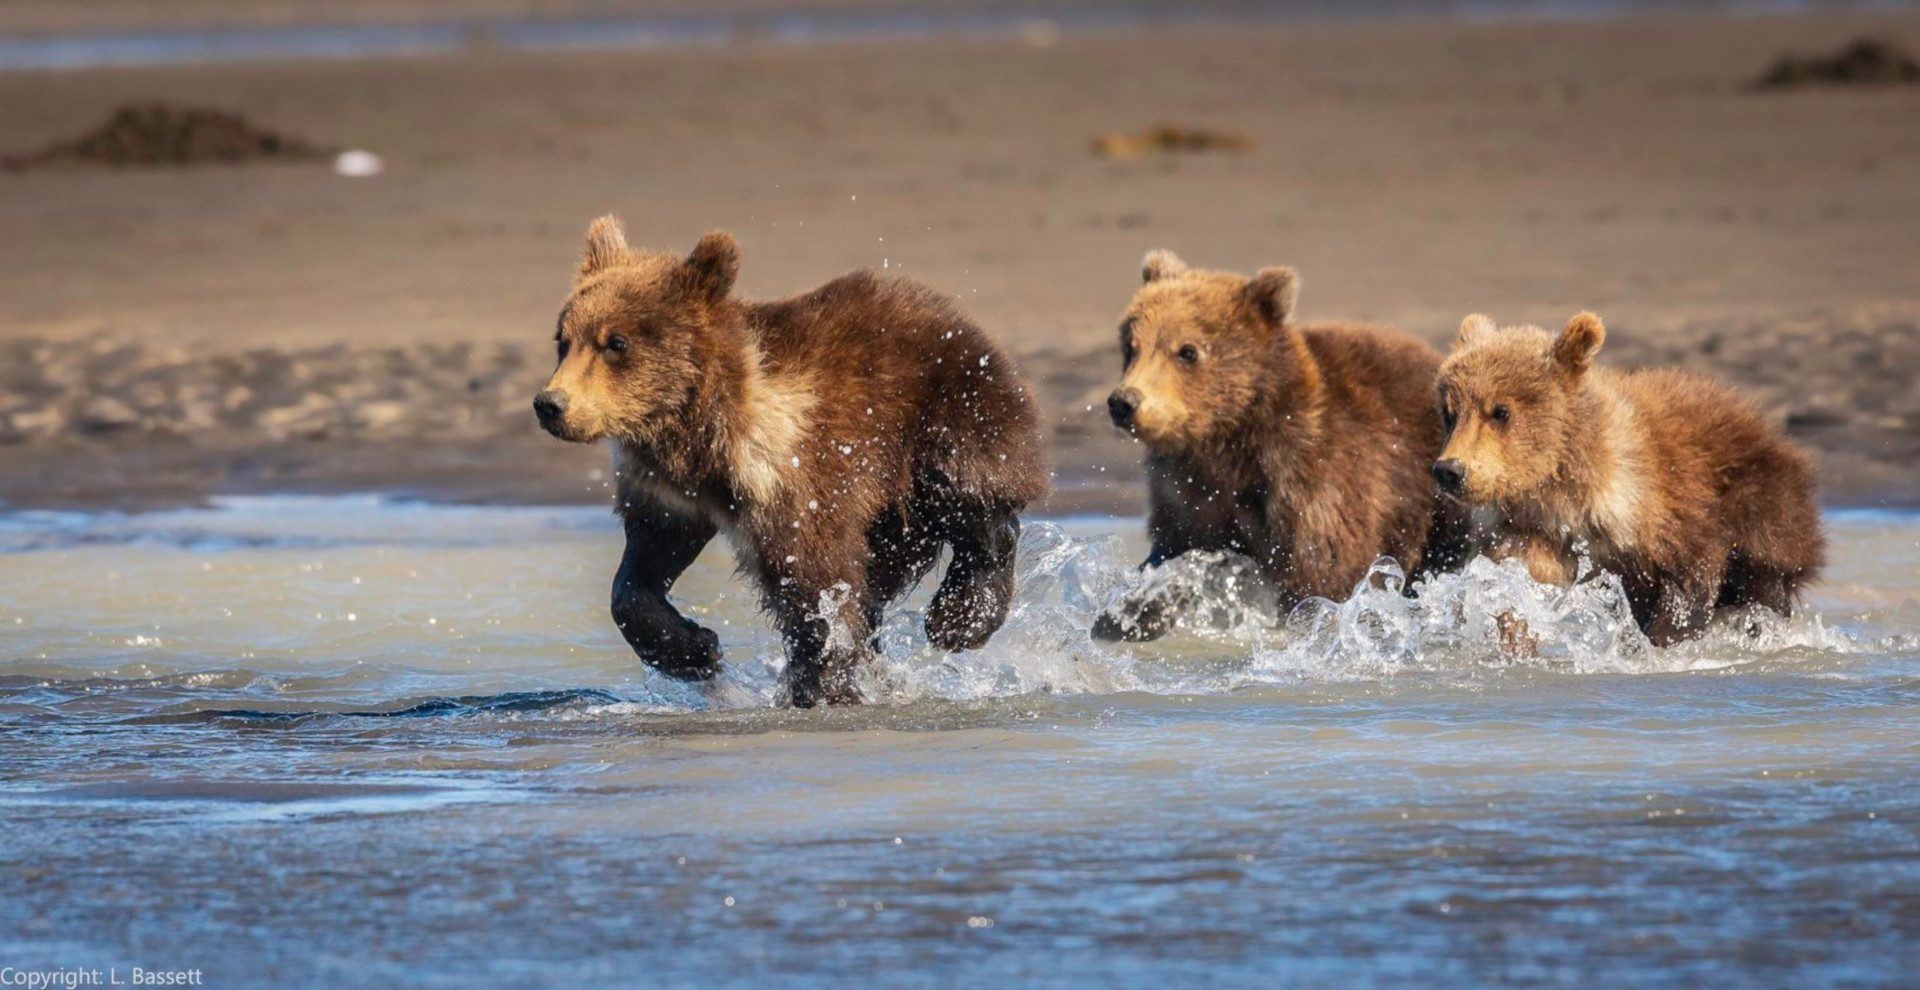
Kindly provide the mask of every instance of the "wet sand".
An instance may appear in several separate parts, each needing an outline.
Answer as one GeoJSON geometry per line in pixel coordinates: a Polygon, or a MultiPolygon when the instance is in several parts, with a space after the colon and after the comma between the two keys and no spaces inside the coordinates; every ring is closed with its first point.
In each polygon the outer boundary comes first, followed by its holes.
{"type": "Polygon", "coordinates": [[[307,163],[130,171],[71,167],[0,176],[0,215],[10,236],[0,286],[0,497],[19,505],[189,502],[212,491],[388,489],[459,500],[590,501],[603,497],[603,456],[541,435],[525,406],[547,370],[549,332],[587,219],[613,209],[645,243],[676,248],[719,226],[743,239],[743,292],[783,296],[860,265],[898,269],[950,292],[1019,357],[1047,406],[1063,486],[1054,510],[1138,508],[1137,451],[1106,425],[1098,405],[1117,373],[1111,330],[1147,248],[1171,247],[1196,263],[1244,270],[1284,261],[1304,270],[1303,317],[1381,319],[1442,344],[1466,311],[1555,325],[1579,307],[1601,311],[1612,331],[1603,362],[1683,364],[1729,377],[1820,454],[1830,503],[1920,503],[1920,184],[1920,87],[1750,93],[1744,86],[1783,51],[1825,51],[1861,34],[1920,39],[1920,14],[1654,18],[1590,23],[1237,26],[1002,39],[581,53],[472,53],[455,57],[0,74],[0,151],[25,151],[93,127],[121,102],[161,99],[220,105],[280,131],[384,156],[386,174],[352,181],[307,163]],[[1250,151],[1112,161],[1090,152],[1094,137],[1165,121],[1246,135],[1250,151]]]}

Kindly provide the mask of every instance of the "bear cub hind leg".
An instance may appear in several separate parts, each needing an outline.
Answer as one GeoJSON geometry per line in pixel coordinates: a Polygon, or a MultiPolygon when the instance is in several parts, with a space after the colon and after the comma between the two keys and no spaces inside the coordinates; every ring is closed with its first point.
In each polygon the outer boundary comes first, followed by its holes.
{"type": "Polygon", "coordinates": [[[983,506],[957,511],[951,515],[947,537],[953,558],[929,608],[925,628],[930,642],[939,649],[950,651],[978,649],[1002,626],[1010,608],[1015,586],[1015,554],[1020,529],[1015,510],[1006,507],[983,506]]]}

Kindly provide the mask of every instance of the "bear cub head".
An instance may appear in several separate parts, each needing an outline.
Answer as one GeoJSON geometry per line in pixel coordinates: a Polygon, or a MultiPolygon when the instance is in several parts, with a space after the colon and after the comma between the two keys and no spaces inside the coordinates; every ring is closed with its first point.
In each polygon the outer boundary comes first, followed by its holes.
{"type": "Polygon", "coordinates": [[[1107,401],[1113,423],[1155,448],[1172,449],[1189,447],[1224,435],[1248,420],[1263,395],[1285,397],[1287,386],[1298,374],[1302,352],[1288,341],[1299,336],[1291,321],[1299,290],[1299,274],[1290,267],[1266,268],[1249,278],[1235,274],[1193,269],[1168,251],[1154,251],[1143,260],[1143,283],[1128,307],[1119,328],[1123,365],[1123,380],[1107,401]]]}
{"type": "Polygon", "coordinates": [[[687,256],[630,248],[618,219],[605,215],[591,224],[581,265],[556,326],[557,367],[533,404],[541,425],[559,439],[585,443],[607,438],[646,442],[664,429],[694,400],[696,387],[722,343],[714,331],[738,318],[728,298],[739,268],[739,248],[731,235],[718,231],[701,238],[687,256]]]}
{"type": "Polygon", "coordinates": [[[1581,431],[1592,425],[1580,399],[1589,369],[1605,338],[1605,328],[1598,316],[1585,311],[1574,316],[1557,337],[1533,325],[1500,329],[1485,315],[1471,314],[1463,322],[1438,377],[1438,403],[1448,439],[1432,470],[1440,490],[1454,498],[1480,503],[1525,497],[1558,475],[1578,452],[1581,431]]]}

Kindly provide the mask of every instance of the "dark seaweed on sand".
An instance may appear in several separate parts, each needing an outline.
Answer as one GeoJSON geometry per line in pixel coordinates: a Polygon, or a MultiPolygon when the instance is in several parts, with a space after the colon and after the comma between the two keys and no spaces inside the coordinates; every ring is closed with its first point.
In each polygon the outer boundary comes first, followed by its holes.
{"type": "Polygon", "coordinates": [[[1816,85],[1870,85],[1911,84],[1920,82],[1920,65],[1911,54],[1891,42],[1861,37],[1839,51],[1828,55],[1783,55],[1754,84],[1756,89],[1767,90],[1816,85]]]}
{"type": "Polygon", "coordinates": [[[34,167],[97,164],[121,167],[169,165],[229,164],[258,160],[314,160],[331,156],[328,148],[257,126],[238,114],[207,108],[155,103],[119,107],[104,124],[78,137],[53,144],[34,152],[0,158],[0,167],[16,171],[34,167]]]}

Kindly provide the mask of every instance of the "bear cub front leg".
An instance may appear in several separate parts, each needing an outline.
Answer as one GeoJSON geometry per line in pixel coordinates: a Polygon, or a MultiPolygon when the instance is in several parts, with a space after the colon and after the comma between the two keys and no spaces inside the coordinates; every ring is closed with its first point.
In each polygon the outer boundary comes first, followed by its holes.
{"type": "Polygon", "coordinates": [[[1091,637],[1100,642],[1147,642],[1159,639],[1173,630],[1181,613],[1195,604],[1186,588],[1169,586],[1151,579],[1157,569],[1182,556],[1183,550],[1156,542],[1139,570],[1146,579],[1100,613],[1095,620],[1091,637]]]}
{"type": "Polygon", "coordinates": [[[1165,589],[1145,588],[1131,591],[1097,616],[1092,629],[1093,639],[1103,642],[1146,642],[1158,639],[1173,630],[1178,610],[1165,589]]]}
{"type": "Polygon", "coordinates": [[[612,587],[611,615],[629,645],[644,662],[670,676],[687,681],[708,681],[718,671],[722,656],[717,634],[680,615],[666,597],[673,584],[716,533],[716,527],[705,521],[691,520],[666,511],[631,511],[625,516],[626,548],[612,587]]]}
{"type": "Polygon", "coordinates": [[[868,641],[870,633],[864,618],[864,602],[848,601],[832,614],[806,614],[803,606],[783,608],[782,633],[788,656],[787,680],[794,707],[810,708],[822,705],[856,705],[865,701],[858,683],[858,674],[874,657],[868,641]]]}

